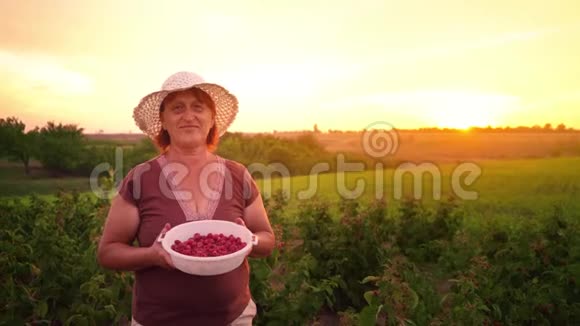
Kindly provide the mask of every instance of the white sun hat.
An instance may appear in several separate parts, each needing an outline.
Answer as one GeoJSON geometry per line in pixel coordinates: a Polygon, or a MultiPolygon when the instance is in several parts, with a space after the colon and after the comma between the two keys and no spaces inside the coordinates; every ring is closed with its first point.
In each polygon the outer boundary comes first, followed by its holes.
{"type": "Polygon", "coordinates": [[[235,119],[238,112],[238,101],[236,97],[223,87],[217,84],[205,82],[201,76],[192,72],[181,71],[171,75],[163,84],[160,90],[149,94],[141,99],[138,106],[133,109],[133,117],[138,127],[153,140],[158,135],[162,127],[159,115],[160,106],[167,95],[173,92],[184,90],[194,87],[203,91],[209,95],[215,104],[216,110],[215,121],[219,136],[222,136],[235,119]]]}

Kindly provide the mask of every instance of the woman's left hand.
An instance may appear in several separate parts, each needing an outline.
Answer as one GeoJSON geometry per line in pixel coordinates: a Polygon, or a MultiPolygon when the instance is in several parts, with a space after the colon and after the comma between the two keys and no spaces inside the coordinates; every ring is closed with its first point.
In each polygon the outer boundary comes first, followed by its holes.
{"type": "MultiPolygon", "coordinates": [[[[247,225],[246,227],[245,223],[242,218],[236,218],[235,223],[236,223],[247,228],[247,225]]],[[[251,250],[246,256],[246,257],[250,255],[251,254],[251,250]]],[[[255,234],[254,236],[256,236],[255,234]]]]}
{"type": "Polygon", "coordinates": [[[250,256],[256,258],[266,257],[272,254],[276,243],[276,240],[265,209],[261,195],[259,195],[251,204],[244,209],[243,218],[239,217],[235,219],[235,222],[248,228],[253,234],[256,241],[253,241],[253,247],[250,256]]]}

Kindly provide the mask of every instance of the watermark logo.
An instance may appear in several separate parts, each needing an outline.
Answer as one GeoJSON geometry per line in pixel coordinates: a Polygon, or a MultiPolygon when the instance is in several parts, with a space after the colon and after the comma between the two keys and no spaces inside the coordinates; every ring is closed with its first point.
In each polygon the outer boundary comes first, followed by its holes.
{"type": "MultiPolygon", "coordinates": [[[[280,189],[287,194],[296,196],[297,200],[309,200],[318,195],[321,191],[337,193],[342,199],[357,199],[369,194],[367,187],[371,186],[372,196],[376,199],[384,199],[385,195],[390,193],[396,201],[402,199],[407,188],[412,187],[412,198],[422,199],[427,189],[431,189],[430,197],[434,200],[441,200],[444,182],[448,180],[449,190],[458,198],[464,200],[475,200],[479,198],[477,192],[464,188],[474,184],[482,173],[481,167],[473,162],[462,162],[454,166],[427,161],[412,161],[396,160],[400,146],[401,136],[394,126],[384,121],[376,121],[366,126],[359,135],[362,152],[374,161],[373,166],[365,166],[365,162],[358,160],[347,161],[347,157],[341,153],[336,153],[333,171],[329,162],[314,162],[306,179],[306,186],[294,191],[293,186],[291,168],[280,162],[266,164],[258,162],[248,164],[242,179],[244,194],[248,194],[248,187],[251,183],[251,175],[260,175],[262,196],[266,198],[270,197],[275,189],[280,189]],[[334,172],[334,185],[321,185],[321,175],[328,172],[334,172]],[[358,175],[358,178],[347,187],[349,177],[358,175]],[[405,182],[405,176],[410,176],[412,182],[405,182]],[[385,162],[390,166],[385,168],[385,162]]],[[[101,198],[111,198],[119,191],[120,187],[131,181],[133,196],[142,196],[142,175],[151,169],[150,164],[135,171],[131,175],[132,180],[128,180],[129,176],[123,177],[123,149],[119,146],[115,152],[115,167],[108,163],[101,163],[96,166],[91,174],[90,185],[94,194],[101,198]],[[103,172],[112,175],[114,182],[105,182],[105,186],[100,182],[103,172]]],[[[221,196],[226,196],[229,201],[233,195],[234,179],[221,165],[212,163],[195,172],[199,190],[208,200],[216,200],[221,196]],[[221,174],[221,178],[227,181],[221,192],[211,185],[210,178],[216,173],[221,174]]],[[[164,164],[157,183],[161,194],[171,199],[189,200],[193,198],[192,192],[178,185],[193,172],[187,165],[176,163],[164,164]]]]}
{"type": "Polygon", "coordinates": [[[108,162],[101,162],[94,167],[89,177],[89,181],[90,189],[97,198],[104,199],[110,199],[115,195],[115,191],[118,187],[118,183],[123,179],[123,164],[124,152],[122,147],[116,147],[115,152],[114,167],[108,162]],[[106,174],[110,176],[109,179],[102,174],[106,174]]]}
{"type": "Polygon", "coordinates": [[[372,123],[365,128],[361,140],[361,147],[366,154],[374,158],[382,158],[390,155],[394,155],[397,151],[399,146],[399,136],[395,128],[387,122],[382,121],[378,121],[372,123]]]}

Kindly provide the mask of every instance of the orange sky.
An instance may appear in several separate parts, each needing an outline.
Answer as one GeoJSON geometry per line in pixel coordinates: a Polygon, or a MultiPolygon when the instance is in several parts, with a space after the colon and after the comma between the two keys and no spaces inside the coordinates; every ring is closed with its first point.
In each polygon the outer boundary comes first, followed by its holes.
{"type": "Polygon", "coordinates": [[[580,1],[491,1],[440,0],[436,1],[174,1],[91,1],[25,1],[0,1],[0,117],[17,116],[30,128],[51,121],[77,124],[88,132],[139,132],[131,117],[132,109],[145,94],[158,89],[167,76],[179,70],[196,71],[208,81],[220,83],[237,95],[240,101],[240,113],[231,131],[261,131],[311,129],[316,122],[320,129],[362,129],[375,121],[386,121],[399,128],[504,125],[564,124],[580,128],[580,1]]]}

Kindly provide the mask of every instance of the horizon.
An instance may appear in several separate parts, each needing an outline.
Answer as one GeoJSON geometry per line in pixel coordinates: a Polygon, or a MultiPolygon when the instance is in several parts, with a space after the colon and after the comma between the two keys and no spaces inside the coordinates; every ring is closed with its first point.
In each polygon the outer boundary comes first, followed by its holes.
{"type": "Polygon", "coordinates": [[[579,2],[572,0],[525,2],[482,1],[469,4],[446,0],[435,3],[416,1],[393,3],[374,1],[361,3],[296,1],[279,3],[221,1],[201,5],[187,1],[172,1],[161,5],[133,0],[124,2],[59,0],[51,2],[0,2],[0,28],[11,32],[0,35],[0,111],[2,117],[15,116],[24,122],[27,130],[43,126],[49,121],[76,125],[90,133],[140,133],[131,116],[133,109],[146,94],[157,90],[168,76],[178,71],[188,70],[200,74],[206,81],[221,84],[238,97],[240,104],[238,116],[228,131],[247,133],[263,133],[311,130],[314,123],[322,130],[361,130],[377,121],[386,121],[397,129],[493,127],[546,125],[580,128],[580,65],[580,44],[572,41],[580,38],[579,2]]]}
{"type": "MultiPolygon", "coordinates": [[[[434,131],[447,132],[445,131],[467,133],[474,131],[496,130],[511,131],[516,132],[521,130],[530,131],[553,132],[580,132],[580,129],[564,125],[565,129],[561,130],[557,129],[558,125],[548,123],[543,125],[523,126],[525,125],[511,126],[497,126],[493,127],[489,126],[483,127],[472,126],[467,128],[428,127],[426,127],[399,129],[394,129],[398,132],[425,132],[434,131]],[[550,124],[550,129],[544,126],[550,124]]],[[[329,129],[325,130],[321,129],[315,132],[313,129],[298,129],[294,130],[276,130],[255,132],[239,131],[232,131],[228,130],[228,133],[255,134],[271,134],[314,133],[326,134],[335,133],[360,133],[366,131],[363,129],[356,130],[352,129],[329,129]]],[[[145,133],[139,132],[103,132],[99,131],[93,132],[88,132],[83,129],[83,135],[127,135],[148,137],[145,133]]]]}

